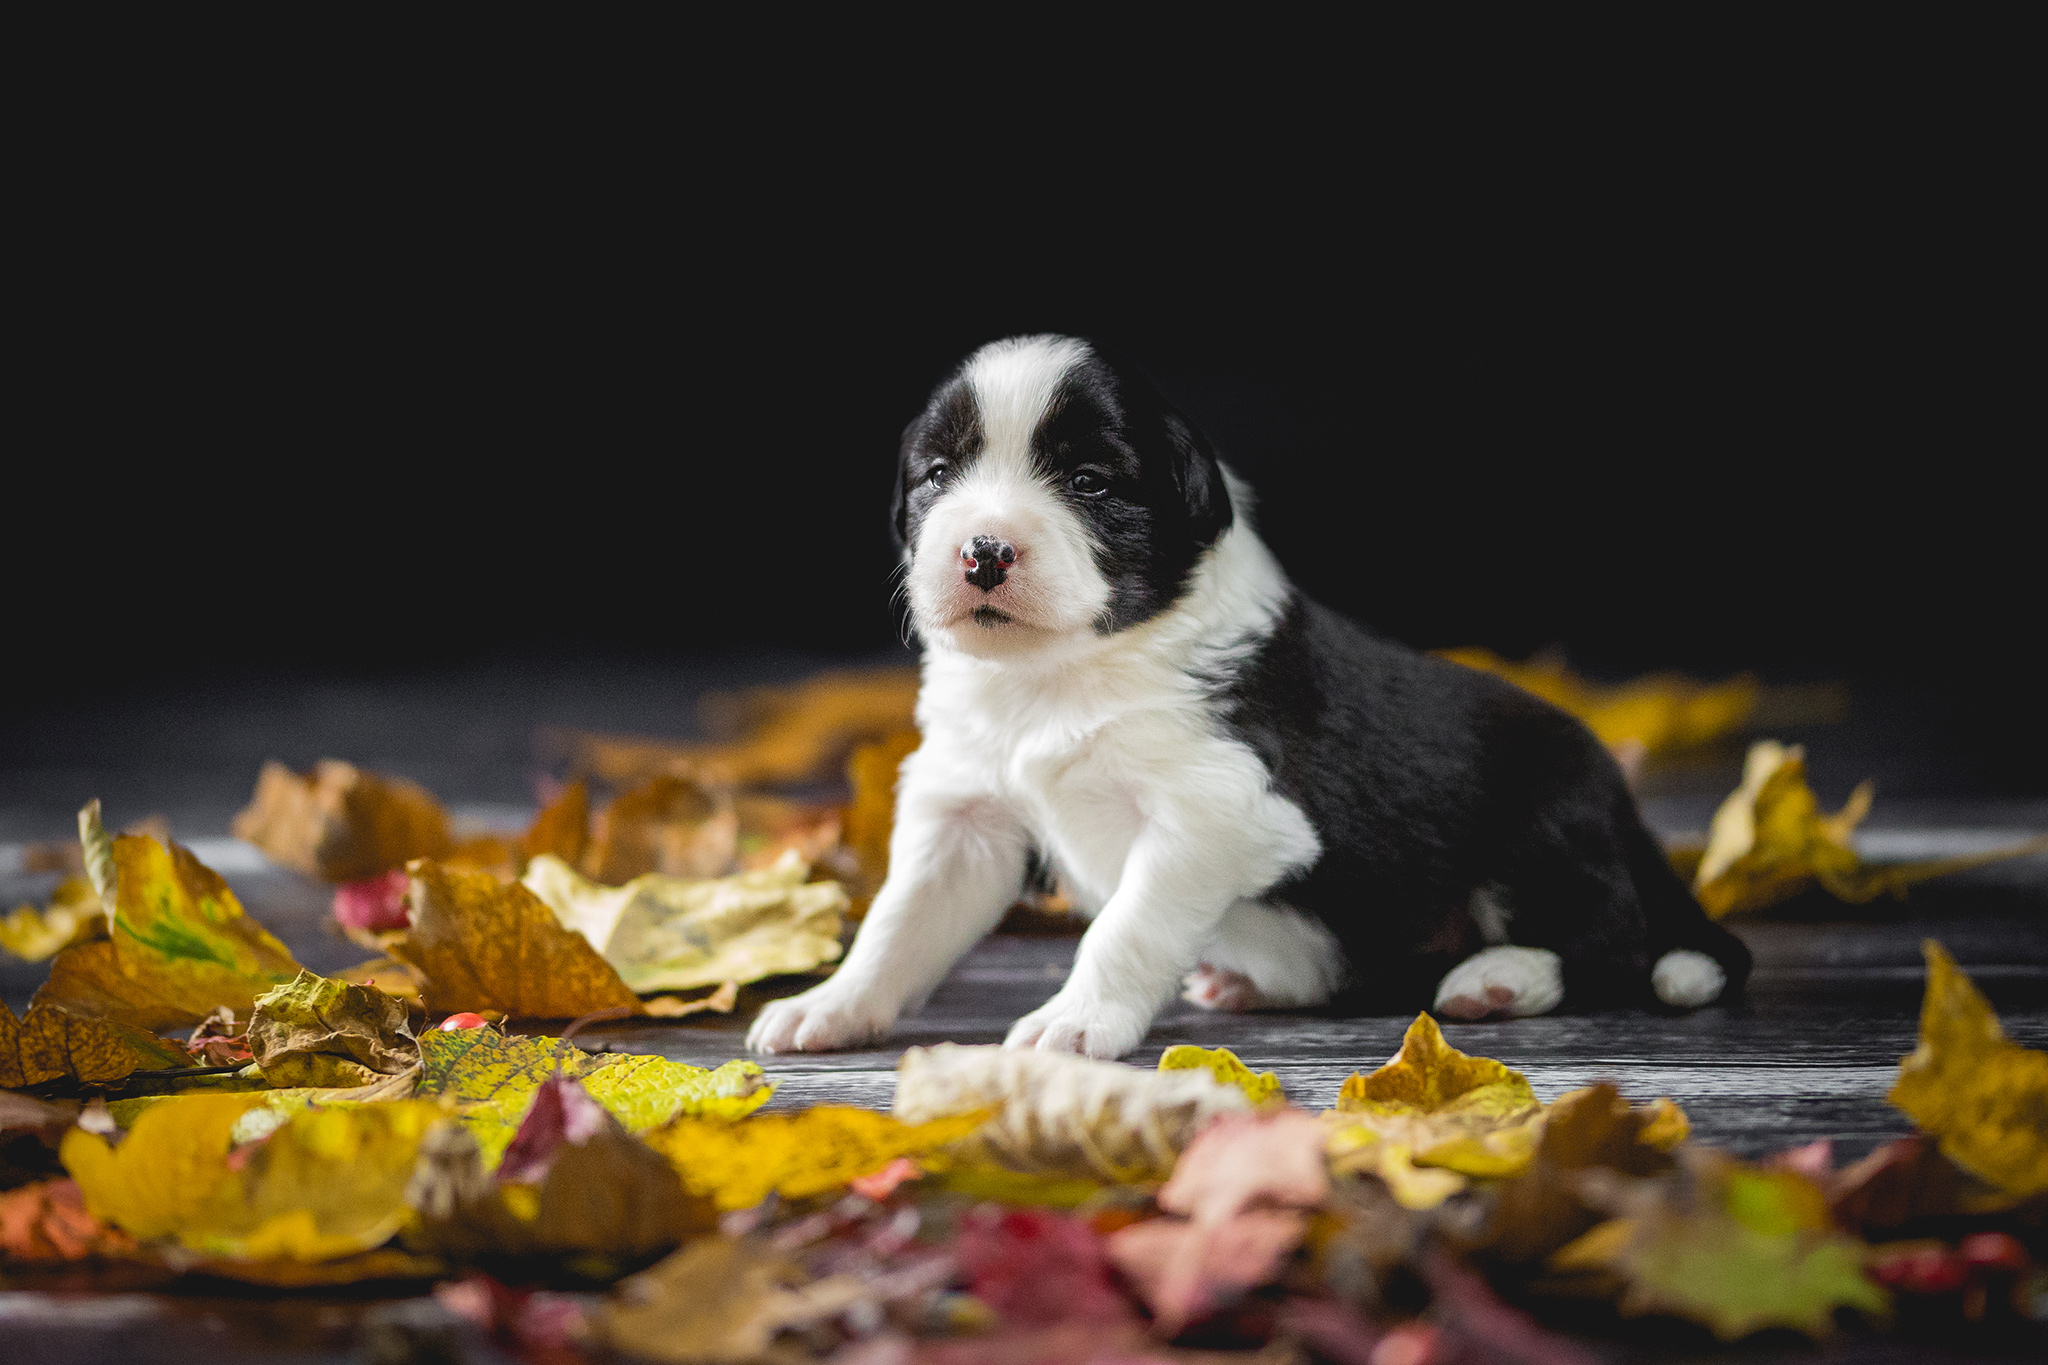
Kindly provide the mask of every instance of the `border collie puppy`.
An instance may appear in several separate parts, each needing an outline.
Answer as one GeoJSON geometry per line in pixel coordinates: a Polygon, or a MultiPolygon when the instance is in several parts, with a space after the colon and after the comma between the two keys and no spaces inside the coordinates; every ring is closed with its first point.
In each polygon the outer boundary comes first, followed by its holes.
{"type": "Polygon", "coordinates": [[[841,969],[806,994],[768,1004],[747,1037],[756,1051],[829,1050],[879,1037],[926,996],[1016,898],[1036,858],[1054,866],[1091,920],[1063,988],[1009,1031],[1007,1045],[1115,1057],[1135,1047],[1177,987],[1194,1003],[1229,1010],[1336,1005],[1361,1014],[1433,1008],[1451,1017],[1528,1016],[1572,1004],[1700,1006],[1741,985],[1751,961],[1742,943],[1705,917],[1646,830],[1615,762],[1577,720],[1502,681],[1378,638],[1294,590],[1250,523],[1250,492],[1137,370],[1085,340],[1036,335],[985,345],[942,385],[902,438],[894,510],[913,623],[925,646],[918,716],[924,742],[901,766],[888,875],[841,969]]]}

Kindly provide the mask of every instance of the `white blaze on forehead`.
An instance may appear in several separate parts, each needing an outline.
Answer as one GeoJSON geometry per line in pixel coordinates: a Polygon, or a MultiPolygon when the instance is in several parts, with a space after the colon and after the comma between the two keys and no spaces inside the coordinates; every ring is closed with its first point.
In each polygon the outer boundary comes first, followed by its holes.
{"type": "Polygon", "coordinates": [[[962,374],[975,399],[983,438],[983,458],[1015,476],[1029,472],[1031,437],[1048,410],[1062,378],[1089,354],[1086,344],[1073,338],[1042,335],[1007,339],[984,346],[969,359],[962,374]]]}

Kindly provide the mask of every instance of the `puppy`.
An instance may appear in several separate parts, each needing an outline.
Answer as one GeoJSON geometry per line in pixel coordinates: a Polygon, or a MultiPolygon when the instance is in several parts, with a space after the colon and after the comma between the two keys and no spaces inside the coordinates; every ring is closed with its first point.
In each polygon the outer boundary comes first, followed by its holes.
{"type": "Polygon", "coordinates": [[[1195,1003],[1230,1010],[1338,1005],[1358,1013],[1434,1008],[1456,1018],[1539,1015],[1560,1005],[1704,1004],[1741,985],[1750,961],[1743,944],[1704,916],[1645,828],[1614,760],[1578,721],[1504,682],[1380,639],[1296,592],[1249,523],[1250,493],[1135,368],[1084,340],[1035,335],[986,345],[940,388],[902,437],[894,510],[913,624],[925,647],[918,715],[924,742],[902,765],[888,875],[841,969],[814,990],[767,1006],[747,1036],[756,1051],[827,1050],[876,1038],[921,1001],[1015,899],[1036,856],[1056,867],[1091,922],[1063,988],[1009,1031],[1007,1045],[1109,1058],[1133,1049],[1177,986],[1195,1003]]]}

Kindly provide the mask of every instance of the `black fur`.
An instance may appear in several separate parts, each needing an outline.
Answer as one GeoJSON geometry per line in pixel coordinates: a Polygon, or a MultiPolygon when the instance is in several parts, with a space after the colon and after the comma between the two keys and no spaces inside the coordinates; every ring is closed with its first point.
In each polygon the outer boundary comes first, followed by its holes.
{"type": "Polygon", "coordinates": [[[1348,999],[1375,1009],[1428,1006],[1441,975],[1483,945],[1468,908],[1473,890],[1491,883],[1506,889],[1513,943],[1558,952],[1570,1005],[1651,1004],[1650,967],[1674,947],[1703,951],[1723,966],[1732,995],[1748,976],[1750,953],[1734,935],[1707,919],[1648,833],[1612,756],[1578,720],[1501,680],[1385,641],[1296,593],[1277,629],[1215,694],[1221,718],[1260,754],[1278,792],[1302,807],[1324,844],[1319,862],[1270,894],[1325,922],[1344,947],[1349,964],[1348,999]]]}

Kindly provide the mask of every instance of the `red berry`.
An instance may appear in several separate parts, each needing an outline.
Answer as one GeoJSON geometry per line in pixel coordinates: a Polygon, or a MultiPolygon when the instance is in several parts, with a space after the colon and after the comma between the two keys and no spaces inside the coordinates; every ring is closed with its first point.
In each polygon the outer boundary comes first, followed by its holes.
{"type": "Polygon", "coordinates": [[[488,1022],[482,1015],[472,1012],[460,1012],[449,1015],[438,1026],[441,1031],[451,1031],[484,1027],[488,1022]]]}
{"type": "Polygon", "coordinates": [[[2025,1270],[2031,1262],[2025,1247],[2015,1238],[2005,1233],[1987,1232],[1972,1235],[1963,1239],[1957,1248],[1961,1259],[1972,1269],[1988,1271],[2017,1273],[2025,1270]]]}

